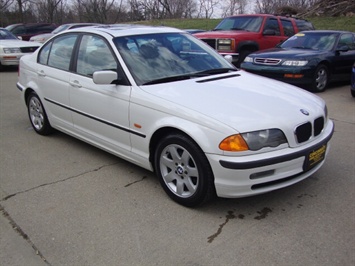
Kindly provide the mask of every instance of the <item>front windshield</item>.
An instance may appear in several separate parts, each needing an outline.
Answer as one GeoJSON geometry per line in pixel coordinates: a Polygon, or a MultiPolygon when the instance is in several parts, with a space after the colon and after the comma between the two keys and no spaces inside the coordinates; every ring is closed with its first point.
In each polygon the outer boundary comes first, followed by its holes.
{"type": "Polygon", "coordinates": [[[308,49],[324,51],[329,51],[333,49],[335,45],[338,35],[337,33],[319,32],[300,32],[302,33],[298,33],[291,37],[283,43],[280,47],[286,49],[294,48],[301,49],[308,49]]]}
{"type": "Polygon", "coordinates": [[[0,29],[0,40],[7,40],[11,39],[10,40],[14,39],[18,40],[19,39],[10,32],[8,30],[0,29]]]}
{"type": "Polygon", "coordinates": [[[214,30],[241,30],[253,32],[259,32],[263,19],[262,17],[256,16],[241,16],[239,17],[232,17],[223,19],[216,27],[214,30]]]}
{"type": "Polygon", "coordinates": [[[118,37],[113,40],[122,57],[138,85],[152,84],[156,81],[163,80],[166,82],[171,81],[190,78],[201,76],[201,72],[208,73],[224,73],[237,70],[232,65],[210,47],[189,34],[185,33],[165,33],[163,34],[155,34],[137,35],[122,37],[118,37]]]}
{"type": "Polygon", "coordinates": [[[69,25],[62,25],[56,28],[56,29],[51,32],[54,34],[56,34],[67,29],[68,27],[69,29],[69,25]]]}
{"type": "Polygon", "coordinates": [[[7,26],[4,28],[10,31],[16,27],[18,25],[16,24],[12,24],[12,25],[7,26]]]}

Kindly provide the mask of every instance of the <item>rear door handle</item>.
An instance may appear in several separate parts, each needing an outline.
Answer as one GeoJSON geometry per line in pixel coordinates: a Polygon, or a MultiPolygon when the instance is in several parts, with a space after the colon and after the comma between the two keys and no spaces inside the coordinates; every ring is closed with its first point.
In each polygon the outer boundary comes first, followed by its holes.
{"type": "Polygon", "coordinates": [[[42,70],[38,70],[37,73],[38,75],[43,77],[46,76],[45,72],[42,70]]]}

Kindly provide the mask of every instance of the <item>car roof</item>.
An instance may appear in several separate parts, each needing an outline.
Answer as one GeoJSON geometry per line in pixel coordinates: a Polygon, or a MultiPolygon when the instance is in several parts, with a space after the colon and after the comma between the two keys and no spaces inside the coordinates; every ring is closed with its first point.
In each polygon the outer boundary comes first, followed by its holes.
{"type": "Polygon", "coordinates": [[[19,25],[27,27],[38,26],[54,25],[56,24],[53,23],[15,23],[17,24],[12,24],[7,26],[21,26],[19,25]]]}
{"type": "Polygon", "coordinates": [[[60,26],[66,25],[71,26],[87,25],[103,25],[99,23],[83,22],[81,23],[69,23],[61,24],[60,26]]]}
{"type": "Polygon", "coordinates": [[[135,24],[116,24],[112,25],[92,26],[87,27],[72,29],[65,32],[89,32],[101,34],[104,33],[108,34],[114,37],[145,34],[162,33],[187,33],[184,31],[176,28],[161,26],[150,26],[135,24]]]}
{"type": "MultiPolygon", "coordinates": [[[[350,33],[354,34],[354,33],[349,31],[335,30],[304,30],[306,31],[302,31],[298,33],[335,33],[339,34],[344,33],[350,33]]],[[[297,33],[296,34],[297,36],[297,33]]]]}
{"type": "Polygon", "coordinates": [[[293,18],[291,17],[283,16],[279,15],[269,14],[260,14],[256,13],[258,14],[241,14],[229,16],[226,18],[241,17],[246,16],[267,17],[278,17],[289,18],[293,18]]]}
{"type": "Polygon", "coordinates": [[[229,16],[227,18],[243,17],[247,16],[262,17],[278,17],[282,19],[291,19],[301,21],[305,21],[310,22],[307,20],[302,18],[296,17],[286,15],[272,14],[268,14],[258,13],[256,14],[241,14],[229,16]]]}

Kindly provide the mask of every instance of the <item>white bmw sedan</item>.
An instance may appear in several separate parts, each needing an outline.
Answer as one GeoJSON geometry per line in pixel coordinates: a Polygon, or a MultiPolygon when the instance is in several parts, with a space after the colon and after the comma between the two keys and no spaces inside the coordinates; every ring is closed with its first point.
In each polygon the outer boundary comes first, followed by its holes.
{"type": "Polygon", "coordinates": [[[184,31],[163,27],[129,26],[125,25],[82,28],[61,33],[52,38],[33,54],[21,58],[17,85],[27,106],[29,118],[35,131],[42,135],[50,134],[54,128],[92,144],[149,170],[155,171],[163,188],[172,199],[185,206],[194,206],[204,203],[215,195],[222,197],[243,197],[267,192],[294,184],[312,175],[321,167],[329,150],[329,142],[334,130],[333,122],[328,118],[326,105],[322,99],[308,92],[284,83],[251,74],[237,69],[207,45],[184,31]]]}

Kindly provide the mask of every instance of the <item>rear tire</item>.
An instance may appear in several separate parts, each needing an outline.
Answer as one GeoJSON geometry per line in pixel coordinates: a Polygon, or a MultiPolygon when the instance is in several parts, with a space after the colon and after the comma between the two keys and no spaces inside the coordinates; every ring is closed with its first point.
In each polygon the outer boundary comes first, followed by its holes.
{"type": "Polygon", "coordinates": [[[31,124],[33,128],[36,132],[37,133],[41,135],[48,135],[52,133],[53,129],[50,124],[44,108],[42,103],[37,94],[33,92],[32,91],[27,99],[27,103],[28,113],[31,124]]]}
{"type": "Polygon", "coordinates": [[[212,198],[215,194],[214,180],[212,171],[209,163],[205,155],[196,143],[189,138],[181,134],[173,134],[165,137],[161,140],[156,149],[154,159],[154,164],[156,173],[163,188],[170,198],[182,205],[189,207],[194,207],[203,204],[212,198]]]}

